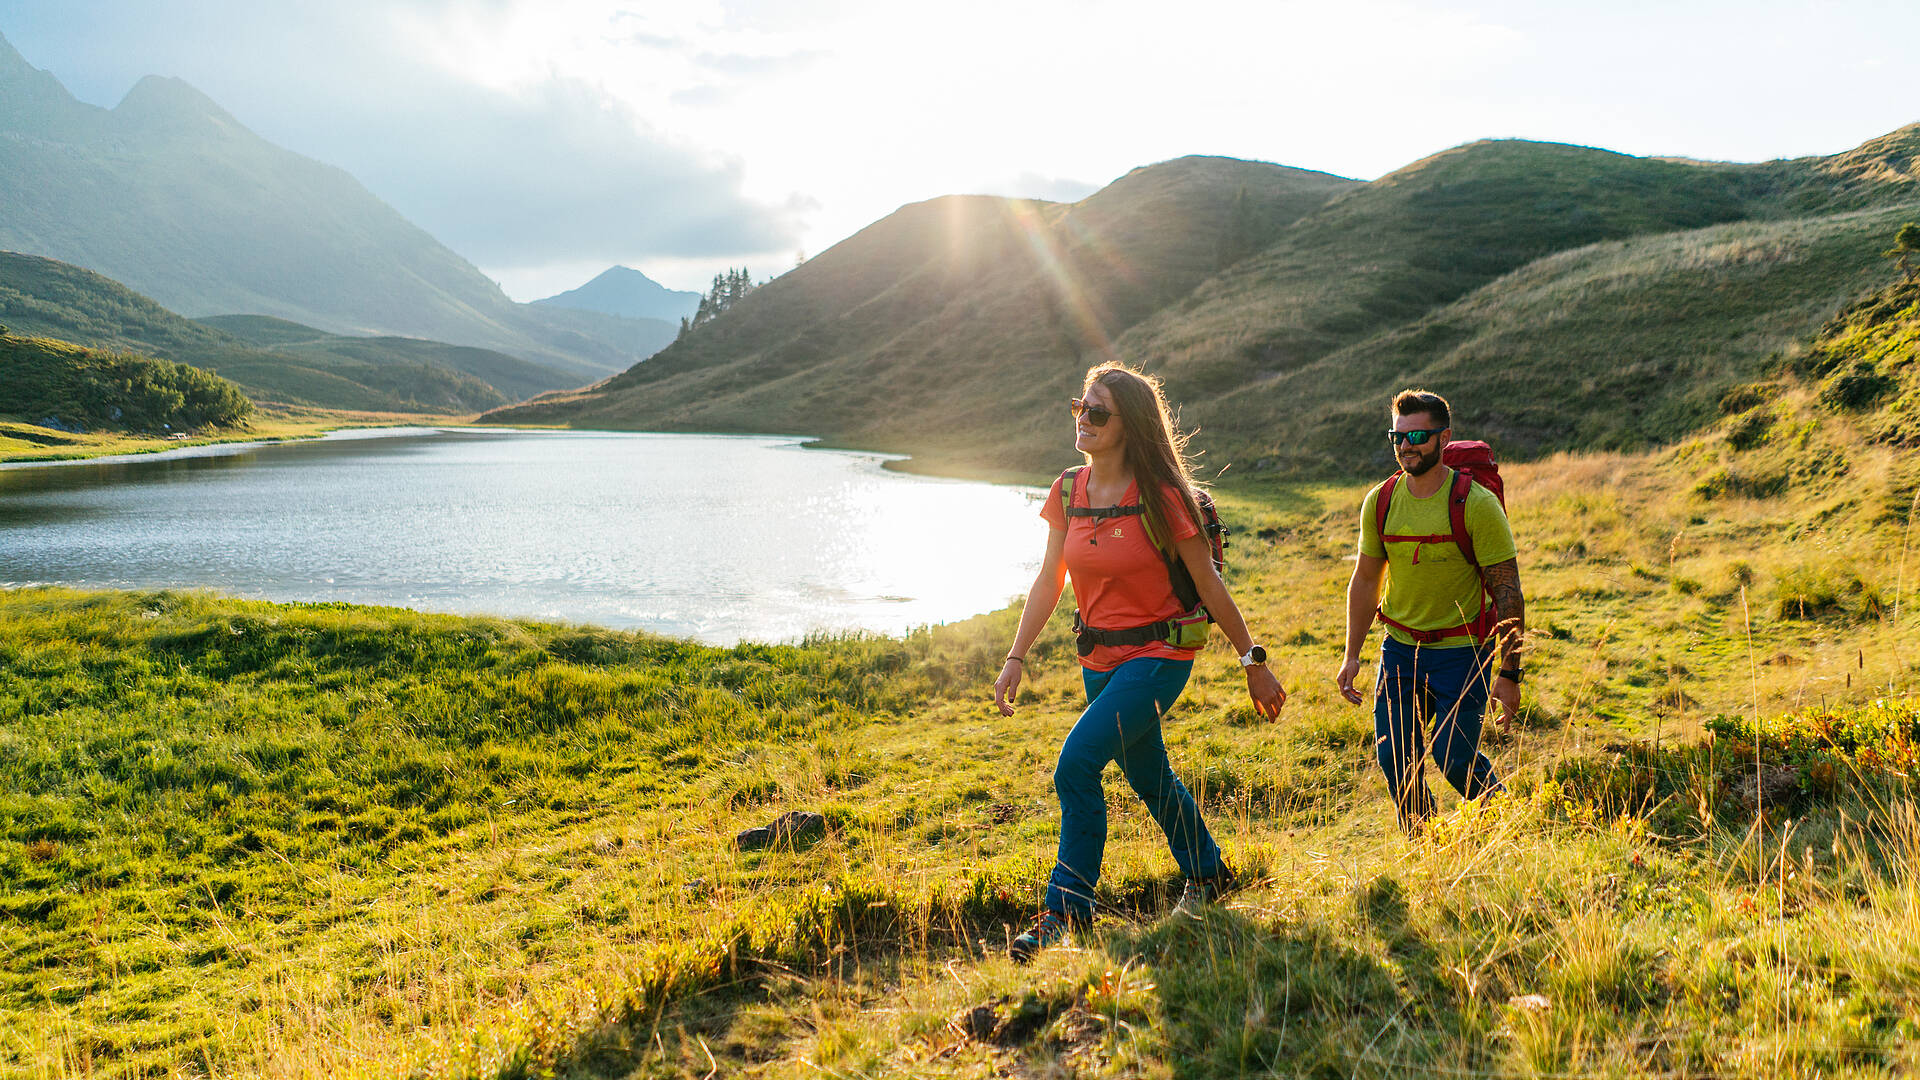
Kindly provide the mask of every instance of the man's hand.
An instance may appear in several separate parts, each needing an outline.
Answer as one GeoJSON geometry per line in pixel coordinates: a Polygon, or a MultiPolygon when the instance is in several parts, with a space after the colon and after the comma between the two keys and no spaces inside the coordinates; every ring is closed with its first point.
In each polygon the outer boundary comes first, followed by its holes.
{"type": "Polygon", "coordinates": [[[1009,659],[1004,663],[1002,671],[993,686],[995,703],[1004,717],[1014,715],[1013,703],[1023,674],[1024,666],[1021,661],[1009,659]]]}
{"type": "Polygon", "coordinates": [[[1496,677],[1491,692],[1491,697],[1501,705],[1501,713],[1496,721],[1502,734],[1510,734],[1512,724],[1517,715],[1520,703],[1521,694],[1519,685],[1512,680],[1496,677]]]}
{"type": "Polygon", "coordinates": [[[1248,692],[1257,713],[1270,720],[1276,719],[1285,703],[1287,695],[1276,678],[1263,663],[1246,667],[1248,692]]]}
{"type": "Polygon", "coordinates": [[[1343,698],[1351,704],[1358,705],[1363,702],[1363,694],[1354,687],[1354,681],[1358,674],[1360,662],[1356,656],[1345,660],[1335,678],[1336,684],[1343,698]]]}

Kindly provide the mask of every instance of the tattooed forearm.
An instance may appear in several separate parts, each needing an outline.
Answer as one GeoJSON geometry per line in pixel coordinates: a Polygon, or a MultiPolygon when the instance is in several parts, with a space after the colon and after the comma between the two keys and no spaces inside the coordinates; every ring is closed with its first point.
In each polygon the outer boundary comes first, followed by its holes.
{"type": "Polygon", "coordinates": [[[1499,629],[1506,666],[1515,667],[1522,651],[1525,633],[1525,608],[1516,559],[1483,568],[1487,590],[1493,601],[1500,623],[1499,629]]]}

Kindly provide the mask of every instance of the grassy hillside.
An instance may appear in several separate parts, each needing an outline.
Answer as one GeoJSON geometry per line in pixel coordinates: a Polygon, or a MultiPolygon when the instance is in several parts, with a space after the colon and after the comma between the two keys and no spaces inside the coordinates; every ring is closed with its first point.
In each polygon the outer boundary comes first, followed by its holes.
{"type": "Polygon", "coordinates": [[[53,420],[62,428],[87,431],[184,432],[243,424],[253,413],[252,404],[232,382],[198,369],[138,355],[90,349],[51,339],[15,336],[0,329],[0,416],[31,423],[53,420]]]}
{"type": "Polygon", "coordinates": [[[342,171],[275,146],[248,130],[220,106],[180,80],[147,76],[111,111],[76,101],[51,74],[35,69],[0,36],[0,208],[0,248],[42,255],[101,272],[188,316],[243,312],[282,317],[337,333],[415,336],[504,351],[536,363],[584,368],[594,379],[624,368],[672,340],[671,322],[633,320],[609,337],[580,324],[558,329],[545,311],[514,303],[475,267],[395,212],[342,171]]]}
{"type": "Polygon", "coordinates": [[[1390,390],[1421,379],[1460,397],[1468,421],[1519,455],[1585,446],[1641,446],[1673,439],[1703,420],[1726,385],[1759,376],[1778,347],[1811,332],[1848,297],[1883,280],[1887,226],[1920,215],[1912,163],[1920,153],[1920,125],[1832,157],[1747,165],[1642,159],[1584,147],[1513,141],[1478,142],[1436,155],[1368,184],[1314,187],[1317,203],[1264,214],[1236,198],[1253,175],[1287,188],[1272,167],[1197,158],[1141,170],[1070,209],[947,201],[908,208],[776,282],[783,290],[735,311],[641,366],[588,391],[546,399],[503,416],[632,427],[775,428],[922,454],[936,461],[1039,471],[1053,465],[1062,443],[1058,404],[1091,359],[1114,354],[1161,372],[1215,466],[1303,469],[1314,475],[1351,475],[1375,467],[1371,414],[1390,390]],[[969,233],[980,279],[1008,292],[999,306],[955,280],[919,293],[894,284],[943,246],[940,222],[969,233]],[[1572,429],[1554,417],[1569,387],[1631,387],[1632,407],[1602,408],[1572,429]],[[1189,229],[1177,251],[1154,246],[1171,208],[1206,192],[1213,226],[1189,229]],[[1220,232],[1220,220],[1260,223],[1220,232]],[[1168,264],[1185,272],[1154,278],[1168,264]]]}
{"type": "Polygon", "coordinates": [[[1768,378],[1725,396],[1723,418],[1661,452],[1560,455],[1507,470],[1534,635],[1521,724],[1486,741],[1517,796],[1484,809],[1453,807],[1416,841],[1395,832],[1364,716],[1331,687],[1360,486],[1226,485],[1234,588],[1293,696],[1279,724],[1255,721],[1231,656],[1216,644],[1167,723],[1173,758],[1251,886],[1199,921],[1165,917],[1177,881],[1153,824],[1116,782],[1101,926],[1022,969],[1000,952],[1038,896],[1057,826],[1049,770],[1082,691],[1061,619],[1036,646],[1019,716],[1004,721],[981,699],[1018,612],[909,636],[719,650],[632,634],[324,605],[273,605],[169,595],[0,591],[0,849],[1,1053],[28,1074],[314,1076],[1031,1075],[1899,1076],[1920,1068],[1920,817],[1911,521],[1920,484],[1903,418],[1913,404],[1920,293],[1896,288],[1851,306],[1768,378]],[[788,849],[736,852],[729,838],[791,809],[822,812],[828,833],[788,849]]]}
{"type": "Polygon", "coordinates": [[[980,441],[1012,432],[1029,448],[1052,417],[1079,361],[1196,284],[1354,182],[1318,173],[1221,158],[1186,158],[1135,171],[1073,206],[985,197],[953,197],[908,206],[757,290],[728,315],[593,391],[501,414],[501,418],[649,428],[812,431],[865,443],[978,452],[980,441]],[[938,400],[939,423],[911,403],[938,400]]]}
{"type": "MultiPolygon", "coordinates": [[[[429,342],[401,342],[340,350],[261,347],[216,327],[185,319],[108,278],[58,261],[0,251],[0,320],[16,331],[67,340],[94,347],[135,351],[214,372],[241,385],[254,399],[346,410],[464,414],[503,404],[508,399],[477,375],[449,365],[448,360],[521,382],[535,372],[550,385],[566,385],[572,377],[481,350],[465,350],[429,342]]],[[[243,317],[236,325],[245,328],[259,325],[243,317]]]]}
{"type": "Polygon", "coordinates": [[[198,321],[258,347],[348,369],[371,367],[438,367],[472,376],[497,391],[507,401],[521,400],[551,390],[580,384],[582,374],[539,365],[496,351],[411,338],[387,337],[344,337],[268,316],[209,316],[198,321]]]}
{"type": "Polygon", "coordinates": [[[1807,218],[1744,222],[1597,244],[1544,258],[1407,324],[1329,353],[1315,362],[1252,381],[1234,392],[1188,406],[1193,415],[1245,463],[1320,473],[1393,468],[1381,424],[1387,388],[1415,384],[1439,388],[1458,406],[1457,428],[1491,439],[1504,455],[1530,457],[1570,448],[1623,449],[1670,444],[1715,418],[1728,390],[1771,373],[1839,308],[1888,280],[1893,271],[1881,254],[1903,222],[1920,218],[1920,203],[1807,218]]]}

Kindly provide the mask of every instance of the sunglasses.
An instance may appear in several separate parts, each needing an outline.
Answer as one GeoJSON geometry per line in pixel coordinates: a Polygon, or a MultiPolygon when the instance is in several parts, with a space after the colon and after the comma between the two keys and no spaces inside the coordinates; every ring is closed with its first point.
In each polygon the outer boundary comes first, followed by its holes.
{"type": "Polygon", "coordinates": [[[1415,446],[1425,445],[1429,440],[1447,429],[1416,429],[1404,431],[1389,430],[1388,434],[1391,441],[1396,445],[1409,443],[1415,446]]]}
{"type": "Polygon", "coordinates": [[[1085,418],[1093,427],[1103,427],[1115,414],[1110,410],[1081,399],[1070,399],[1070,411],[1075,419],[1085,418]]]}

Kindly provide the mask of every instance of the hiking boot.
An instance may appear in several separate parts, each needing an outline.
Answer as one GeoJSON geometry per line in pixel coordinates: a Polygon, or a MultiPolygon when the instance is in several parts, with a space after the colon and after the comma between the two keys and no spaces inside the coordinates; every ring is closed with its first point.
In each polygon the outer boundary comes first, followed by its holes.
{"type": "Polygon", "coordinates": [[[1172,914],[1199,918],[1202,909],[1216,902],[1223,896],[1235,890],[1239,885],[1236,875],[1230,870],[1223,867],[1219,873],[1210,878],[1190,878],[1186,880],[1182,895],[1174,907],[1172,914]]]}
{"type": "Polygon", "coordinates": [[[1042,911],[1035,919],[1031,927],[1012,940],[1009,949],[1009,956],[1014,962],[1022,964],[1029,963],[1039,951],[1063,940],[1070,930],[1068,916],[1049,908],[1042,911]]]}

